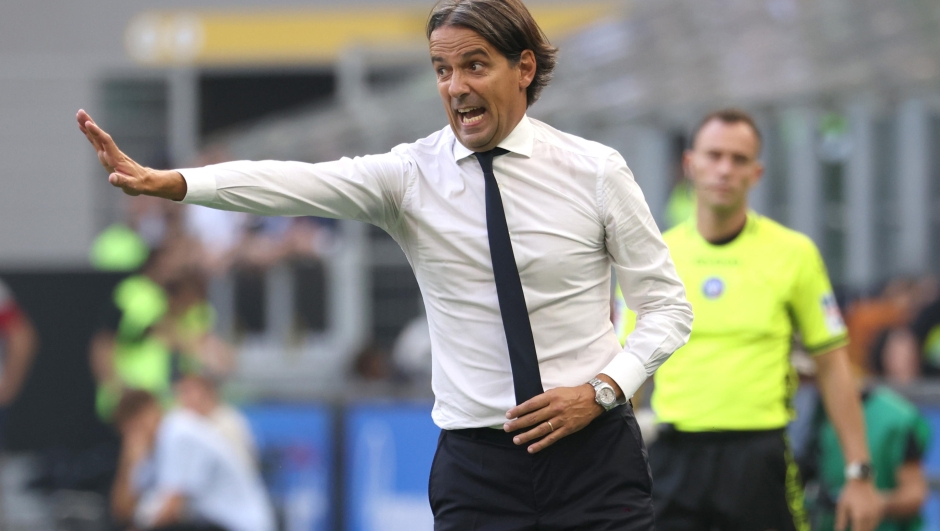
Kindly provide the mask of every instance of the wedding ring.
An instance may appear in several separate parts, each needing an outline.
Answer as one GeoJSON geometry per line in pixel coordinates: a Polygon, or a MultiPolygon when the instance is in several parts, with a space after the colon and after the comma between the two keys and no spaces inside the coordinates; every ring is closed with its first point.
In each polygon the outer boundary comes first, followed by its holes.
{"type": "Polygon", "coordinates": [[[547,421],[547,422],[551,429],[551,432],[554,432],[554,428],[551,422],[549,421],[547,421]]]}

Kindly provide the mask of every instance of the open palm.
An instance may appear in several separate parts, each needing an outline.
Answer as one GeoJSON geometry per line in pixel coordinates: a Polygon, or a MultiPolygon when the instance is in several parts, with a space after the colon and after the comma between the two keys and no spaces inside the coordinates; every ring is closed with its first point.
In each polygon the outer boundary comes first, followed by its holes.
{"type": "Polygon", "coordinates": [[[174,171],[160,171],[143,167],[125,154],[118,148],[112,137],[99,127],[85,110],[79,110],[76,116],[79,128],[95,149],[100,163],[109,173],[109,182],[127,194],[134,196],[143,194],[156,196],[174,200],[184,199],[186,192],[186,184],[181,174],[174,171]]]}
{"type": "Polygon", "coordinates": [[[143,186],[144,168],[134,161],[120,150],[110,135],[100,128],[84,110],[79,110],[76,117],[80,129],[95,149],[100,163],[109,173],[109,182],[113,185],[120,188],[129,195],[139,195],[146,192],[143,186]]]}

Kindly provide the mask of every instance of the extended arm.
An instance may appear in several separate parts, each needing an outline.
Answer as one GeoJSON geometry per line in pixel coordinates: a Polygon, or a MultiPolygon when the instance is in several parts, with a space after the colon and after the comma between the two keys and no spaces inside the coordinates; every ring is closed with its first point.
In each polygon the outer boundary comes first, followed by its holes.
{"type": "Polygon", "coordinates": [[[111,137],[97,126],[83,110],[78,112],[79,127],[96,150],[100,163],[110,172],[109,183],[131,195],[145,194],[219,209],[247,212],[261,215],[312,216],[351,219],[372,223],[387,230],[398,220],[407,182],[412,174],[412,162],[407,156],[392,153],[314,164],[298,162],[264,161],[240,161],[182,170],[156,170],[141,166],[120,151],[111,137]]]}
{"type": "MultiPolygon", "coordinates": [[[[818,372],[818,383],[825,408],[839,439],[843,454],[847,463],[859,461],[869,463],[870,459],[860,398],[849,364],[846,348],[840,347],[816,357],[818,372]]],[[[872,531],[878,524],[882,516],[883,503],[870,480],[848,480],[838,503],[836,529],[842,531],[851,521],[853,531],[872,531]]]]}

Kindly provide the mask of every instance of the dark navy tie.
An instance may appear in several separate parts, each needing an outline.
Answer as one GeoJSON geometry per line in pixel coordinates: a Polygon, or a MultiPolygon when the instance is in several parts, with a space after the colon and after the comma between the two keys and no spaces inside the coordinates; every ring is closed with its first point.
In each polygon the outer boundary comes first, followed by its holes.
{"type": "Polygon", "coordinates": [[[516,402],[520,404],[535,396],[543,393],[536,351],[528,313],[520,279],[514,256],[505,215],[498,186],[493,171],[493,161],[495,157],[507,153],[506,149],[496,148],[490,151],[475,153],[482,168],[485,180],[486,216],[489,245],[500,310],[508,345],[516,402]]]}

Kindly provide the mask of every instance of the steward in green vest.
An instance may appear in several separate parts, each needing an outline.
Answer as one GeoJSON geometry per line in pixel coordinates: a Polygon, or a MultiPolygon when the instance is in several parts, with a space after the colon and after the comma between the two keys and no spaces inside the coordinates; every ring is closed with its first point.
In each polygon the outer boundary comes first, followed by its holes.
{"type": "MultiPolygon", "coordinates": [[[[863,405],[868,442],[871,452],[875,486],[885,500],[885,518],[876,531],[918,531],[924,529],[920,508],[926,498],[928,489],[922,466],[922,461],[931,437],[929,426],[916,407],[903,397],[883,386],[877,386],[863,394],[863,405]]],[[[808,493],[819,492],[814,496],[806,496],[815,531],[830,531],[834,530],[835,506],[845,482],[845,464],[835,431],[827,418],[820,411],[822,419],[818,434],[818,489],[808,489],[808,493]]]]}

